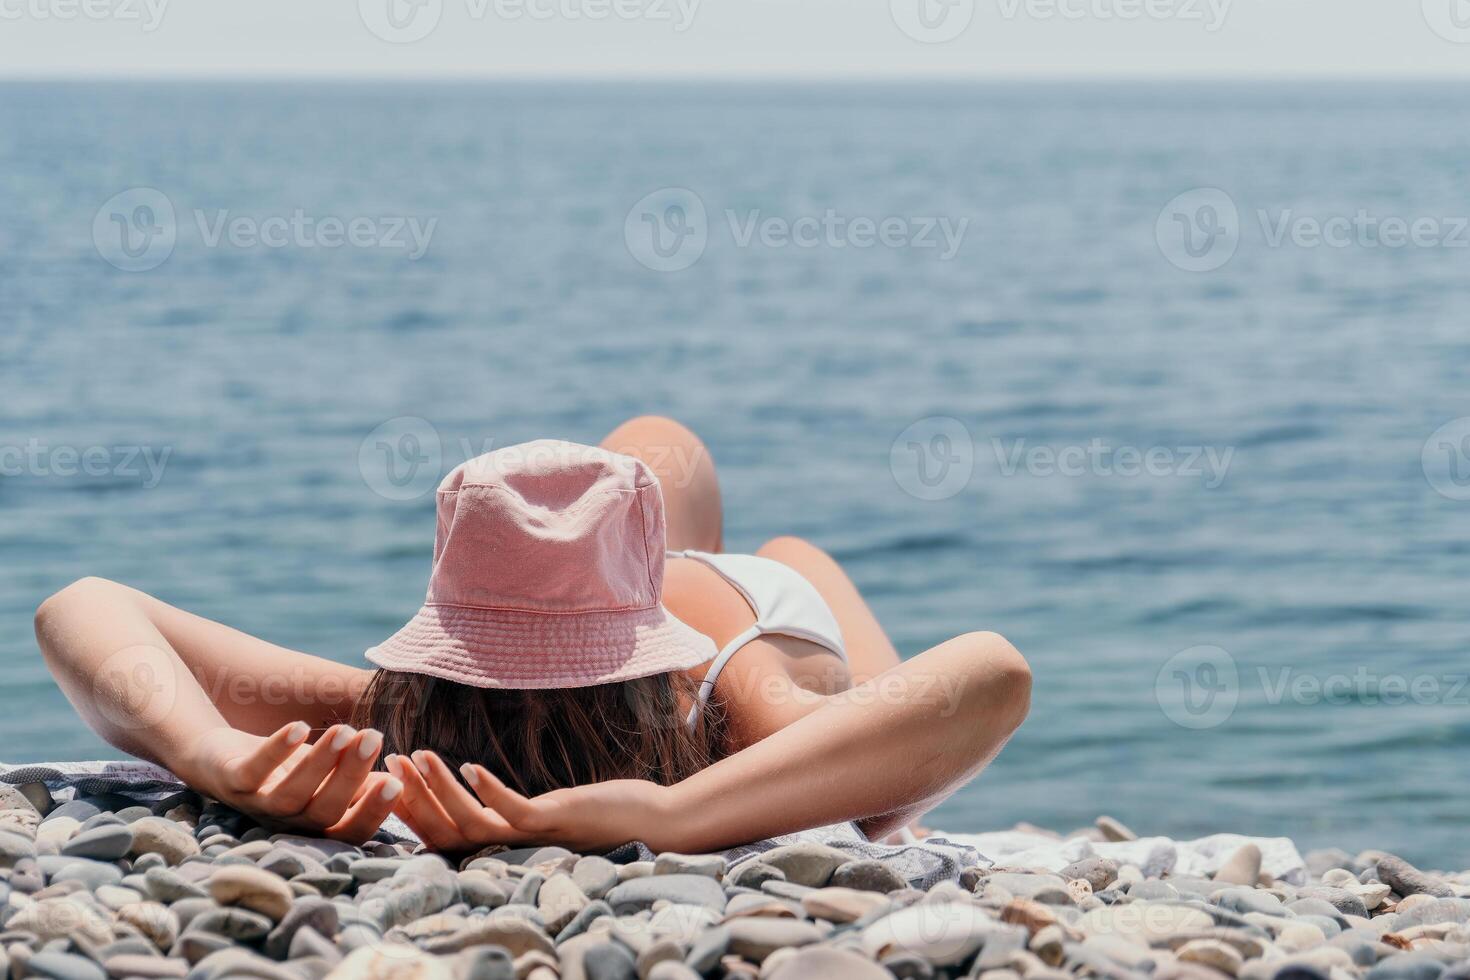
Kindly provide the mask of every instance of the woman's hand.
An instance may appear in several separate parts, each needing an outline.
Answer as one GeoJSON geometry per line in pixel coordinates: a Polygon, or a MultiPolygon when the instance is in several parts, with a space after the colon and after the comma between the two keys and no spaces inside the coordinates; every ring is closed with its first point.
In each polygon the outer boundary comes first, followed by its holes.
{"type": "Polygon", "coordinates": [[[558,790],[529,799],[510,789],[481,765],[465,764],[460,772],[475,794],[468,793],[436,752],[418,751],[411,758],[388,756],[384,764],[402,780],[404,791],[394,810],[431,849],[446,851],[468,851],[492,844],[555,843],[580,852],[606,851],[632,840],[641,840],[657,851],[675,848],[668,788],[643,780],[617,780],[558,790]]]}
{"type": "Polygon", "coordinates": [[[400,780],[371,770],[382,745],[382,734],[370,729],[359,732],[347,725],[333,725],[313,744],[306,744],[309,727],[301,721],[289,723],[265,738],[227,728],[219,729],[200,740],[187,780],[214,798],[265,821],[284,824],[324,836],[359,843],[374,835],[402,792],[400,780]]]}

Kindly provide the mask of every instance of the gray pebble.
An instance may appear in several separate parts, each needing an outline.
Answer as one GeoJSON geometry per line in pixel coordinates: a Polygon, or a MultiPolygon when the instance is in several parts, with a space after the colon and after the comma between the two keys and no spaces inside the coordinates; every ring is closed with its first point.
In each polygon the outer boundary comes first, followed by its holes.
{"type": "Polygon", "coordinates": [[[727,901],[724,890],[713,879],[700,875],[680,875],[671,874],[638,878],[623,882],[609,892],[606,900],[616,913],[623,914],[650,909],[656,901],[665,900],[677,904],[699,905],[722,913],[727,901]]]}
{"type": "Polygon", "coordinates": [[[515,980],[516,972],[514,964],[506,949],[492,946],[475,949],[468,954],[468,958],[461,968],[460,976],[465,980],[515,980]]]}
{"type": "Polygon", "coordinates": [[[61,952],[38,952],[30,958],[26,966],[28,974],[53,980],[107,980],[107,975],[101,966],[82,956],[61,952]]]}
{"type": "Polygon", "coordinates": [[[1406,861],[1393,855],[1385,855],[1377,862],[1377,872],[1380,880],[1392,887],[1395,892],[1403,896],[1418,894],[1426,894],[1441,898],[1454,897],[1454,891],[1438,877],[1421,871],[1406,861]]]}
{"type": "Polygon", "coordinates": [[[571,872],[573,880],[588,898],[595,900],[602,898],[618,883],[617,866],[605,858],[598,856],[589,856],[579,859],[574,865],[571,872]]]}
{"type": "Polygon", "coordinates": [[[272,921],[265,915],[238,907],[210,909],[194,917],[189,926],[190,931],[204,931],[249,943],[262,939],[272,930],[272,921]]]}
{"type": "Polygon", "coordinates": [[[583,968],[587,980],[637,980],[638,975],[635,960],[632,953],[619,943],[608,942],[590,946],[584,953],[583,968]]]}

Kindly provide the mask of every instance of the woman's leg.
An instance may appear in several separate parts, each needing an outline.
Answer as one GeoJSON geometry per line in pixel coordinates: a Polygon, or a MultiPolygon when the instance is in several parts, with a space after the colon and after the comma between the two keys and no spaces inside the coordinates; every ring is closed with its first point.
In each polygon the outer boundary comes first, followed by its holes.
{"type": "Polygon", "coordinates": [[[854,584],[837,562],[823,550],[799,537],[783,536],[768,541],[756,553],[792,567],[815,586],[835,615],[842,632],[854,684],[859,684],[898,665],[901,657],[854,584]]]}
{"type": "Polygon", "coordinates": [[[722,549],[722,507],[719,486],[711,454],[703,442],[688,428],[671,419],[658,416],[639,416],[620,425],[601,442],[602,448],[641,459],[654,471],[660,482],[666,512],[668,548],[675,550],[690,549],[716,553],[722,549]]]}

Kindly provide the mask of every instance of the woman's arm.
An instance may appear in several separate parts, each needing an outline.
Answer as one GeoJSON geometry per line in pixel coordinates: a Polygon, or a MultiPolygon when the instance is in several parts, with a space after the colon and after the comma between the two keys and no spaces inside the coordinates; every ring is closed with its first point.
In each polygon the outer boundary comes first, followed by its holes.
{"type": "Polygon", "coordinates": [[[546,841],[583,848],[613,846],[638,838],[656,850],[702,852],[845,820],[861,820],[871,837],[903,824],[908,815],[933,805],[980,771],[1002,748],[1029,709],[1030,672],[1023,658],[1004,638],[992,633],[973,633],[950,640],[850,690],[825,698],[823,704],[779,731],[669,788],[633,779],[554,791],[527,801],[482,767],[467,765],[461,773],[480,799],[471,798],[432,752],[415,752],[412,764],[393,756],[387,761],[406,787],[398,812],[445,850],[492,842],[546,841]]]}
{"type": "Polygon", "coordinates": [[[373,833],[392,804],[363,789],[390,790],[397,781],[368,776],[381,745],[381,735],[334,723],[350,710],[367,672],[282,648],[185,612],[138,591],[98,578],[79,580],[45,601],[36,613],[38,645],[64,693],[87,723],[117,748],[162,765],[197,789],[257,814],[354,835],[369,822],[373,833]],[[307,743],[311,729],[324,730],[314,746],[307,743]],[[350,816],[355,822],[344,829],[335,825],[350,816]]]}

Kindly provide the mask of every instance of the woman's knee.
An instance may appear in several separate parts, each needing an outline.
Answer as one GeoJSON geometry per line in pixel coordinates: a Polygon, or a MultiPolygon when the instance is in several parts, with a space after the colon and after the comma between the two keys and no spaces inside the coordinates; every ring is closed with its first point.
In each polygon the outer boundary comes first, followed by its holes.
{"type": "Polygon", "coordinates": [[[601,442],[602,448],[641,459],[658,478],[663,494],[668,525],[668,543],[670,548],[718,551],[722,546],[722,507],[717,475],[710,452],[701,439],[686,426],[670,418],[650,415],[633,418],[617,427],[601,442]]]}
{"type": "Polygon", "coordinates": [[[962,637],[971,651],[975,670],[982,672],[996,699],[1008,709],[1007,713],[1014,717],[1014,726],[1018,727],[1029,713],[1032,685],[1032,673],[1029,663],[1016,647],[1002,635],[988,631],[969,633],[962,637]]]}

